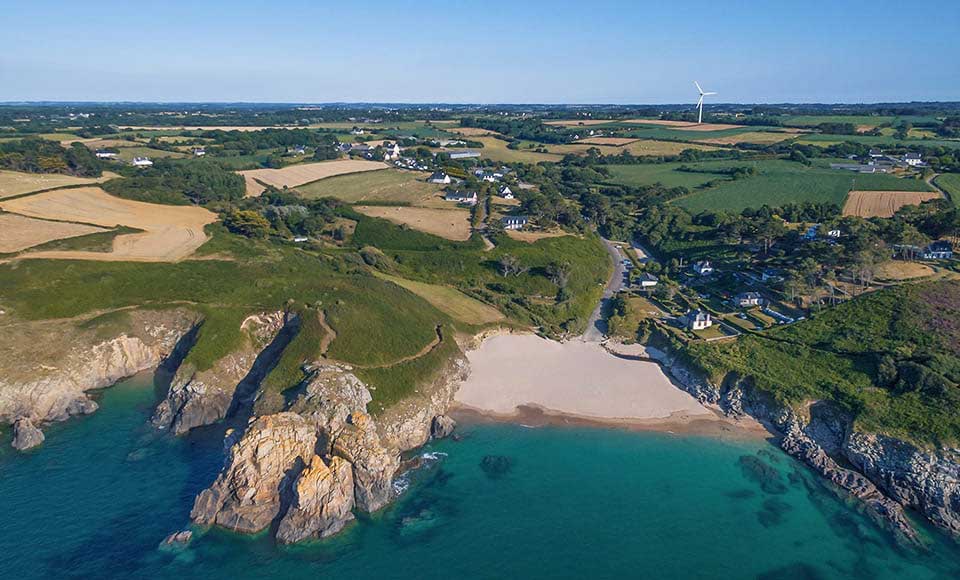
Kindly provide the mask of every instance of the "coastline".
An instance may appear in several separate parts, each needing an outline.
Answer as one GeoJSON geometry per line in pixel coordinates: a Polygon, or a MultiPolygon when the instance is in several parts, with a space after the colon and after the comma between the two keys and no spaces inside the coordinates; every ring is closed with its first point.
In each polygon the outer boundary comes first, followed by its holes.
{"type": "Polygon", "coordinates": [[[484,411],[455,402],[447,413],[461,425],[504,423],[516,424],[530,428],[555,427],[586,427],[616,429],[637,432],[654,432],[675,435],[687,435],[738,440],[769,440],[774,437],[766,427],[752,419],[730,419],[716,412],[706,415],[692,415],[677,413],[665,418],[632,419],[599,418],[554,411],[535,405],[520,405],[510,414],[501,414],[484,411]]]}
{"type": "Polygon", "coordinates": [[[774,436],[767,428],[751,418],[731,418],[713,408],[703,405],[678,385],[656,358],[624,356],[605,345],[574,340],[563,342],[548,340],[531,333],[488,333],[475,337],[466,353],[471,365],[470,375],[458,388],[448,413],[462,423],[516,423],[529,427],[556,426],[583,426],[742,439],[768,439],[774,436]]]}

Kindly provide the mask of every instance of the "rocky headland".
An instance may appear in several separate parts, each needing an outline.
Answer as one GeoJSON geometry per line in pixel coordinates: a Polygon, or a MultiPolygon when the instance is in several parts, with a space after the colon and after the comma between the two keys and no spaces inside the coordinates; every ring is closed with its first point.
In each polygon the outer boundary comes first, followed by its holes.
{"type": "Polygon", "coordinates": [[[892,529],[902,541],[916,542],[919,536],[903,510],[914,510],[956,537],[960,537],[960,450],[947,448],[923,449],[909,442],[879,434],[858,431],[851,418],[828,402],[813,401],[799,411],[754,388],[749,378],[732,373],[719,382],[710,380],[686,364],[681,356],[647,347],[647,355],[660,362],[678,385],[700,401],[731,417],[752,416],[778,435],[782,449],[803,462],[840,490],[862,500],[866,510],[874,519],[892,529]]]}

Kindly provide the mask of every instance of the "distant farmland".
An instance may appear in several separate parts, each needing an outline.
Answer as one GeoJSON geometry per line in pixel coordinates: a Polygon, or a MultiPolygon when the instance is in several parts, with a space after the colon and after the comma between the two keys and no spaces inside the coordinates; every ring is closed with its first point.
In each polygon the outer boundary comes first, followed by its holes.
{"type": "Polygon", "coordinates": [[[946,192],[951,198],[954,203],[960,203],[960,174],[952,173],[938,175],[934,182],[934,183],[946,192]]]}
{"type": "Polygon", "coordinates": [[[278,188],[287,187],[294,187],[342,174],[383,169],[388,167],[385,163],[361,160],[337,160],[323,162],[294,165],[279,169],[259,169],[238,172],[246,179],[247,196],[259,196],[266,188],[267,184],[278,188]]]}
{"type": "Polygon", "coordinates": [[[307,198],[334,197],[348,203],[371,202],[395,202],[417,204],[428,202],[437,197],[442,188],[439,184],[426,183],[427,174],[391,169],[385,169],[331,177],[305,185],[296,187],[297,191],[307,198]]]}
{"type": "MultiPolygon", "coordinates": [[[[715,187],[698,191],[674,202],[692,211],[719,210],[738,212],[746,208],[767,205],[774,207],[789,203],[812,202],[828,202],[843,206],[849,191],[854,187],[865,190],[930,192],[930,187],[921,180],[899,178],[882,174],[854,174],[818,166],[808,167],[798,163],[781,160],[741,162],[741,166],[754,167],[759,171],[758,175],[734,181],[724,181],[715,187]]],[[[695,165],[704,169],[714,166],[711,162],[695,165]]]]}
{"type": "Polygon", "coordinates": [[[907,205],[918,205],[922,202],[940,197],[938,193],[930,191],[926,192],[908,191],[858,191],[850,191],[843,209],[843,215],[847,216],[872,217],[880,217],[887,218],[891,217],[901,208],[907,205]]]}

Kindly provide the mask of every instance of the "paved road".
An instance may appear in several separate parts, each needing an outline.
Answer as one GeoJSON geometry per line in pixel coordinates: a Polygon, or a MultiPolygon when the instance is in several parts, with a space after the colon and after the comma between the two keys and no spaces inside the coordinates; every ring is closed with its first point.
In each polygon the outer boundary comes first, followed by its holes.
{"type": "Polygon", "coordinates": [[[618,249],[608,240],[602,239],[610,257],[614,264],[614,270],[607,284],[600,301],[588,320],[587,328],[580,340],[587,342],[601,342],[605,339],[607,328],[606,319],[610,306],[611,298],[623,288],[625,269],[623,262],[624,258],[618,249]]]}

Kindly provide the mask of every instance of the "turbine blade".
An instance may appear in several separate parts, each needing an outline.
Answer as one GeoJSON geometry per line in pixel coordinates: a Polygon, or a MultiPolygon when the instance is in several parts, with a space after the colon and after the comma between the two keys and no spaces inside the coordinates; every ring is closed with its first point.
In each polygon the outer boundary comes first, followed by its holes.
{"type": "Polygon", "coordinates": [[[697,81],[694,81],[694,83],[696,87],[701,94],[703,94],[703,91],[697,81]]]}
{"type": "Polygon", "coordinates": [[[706,92],[702,94],[705,95],[715,95],[719,93],[715,92],[706,92]]]}

